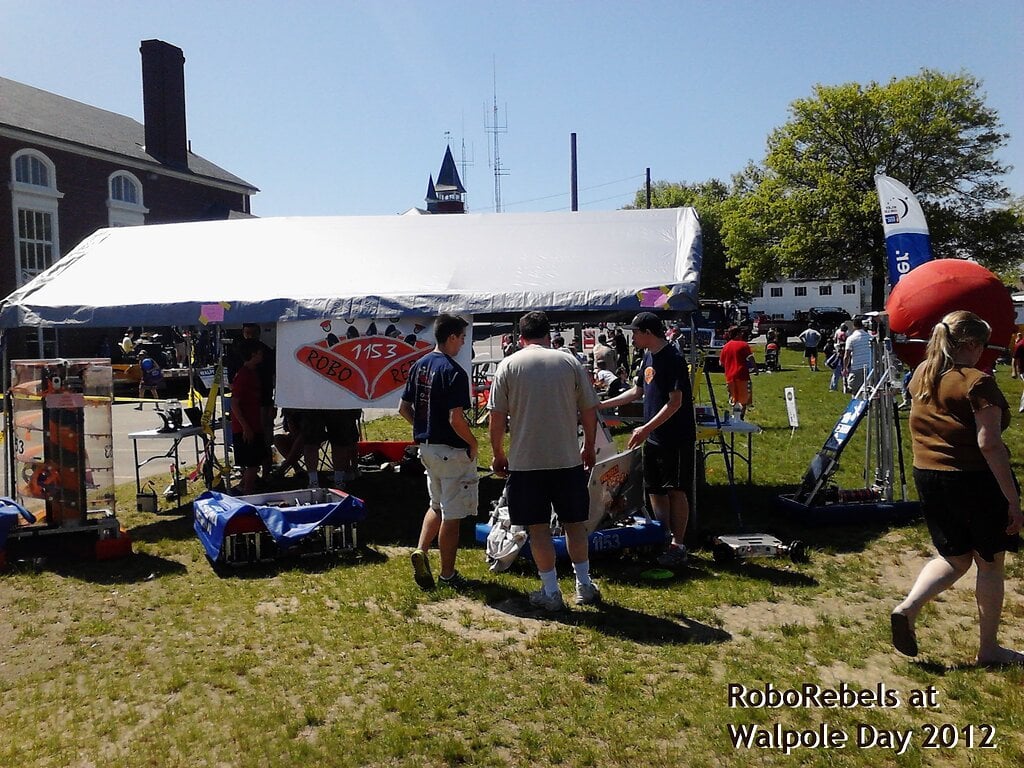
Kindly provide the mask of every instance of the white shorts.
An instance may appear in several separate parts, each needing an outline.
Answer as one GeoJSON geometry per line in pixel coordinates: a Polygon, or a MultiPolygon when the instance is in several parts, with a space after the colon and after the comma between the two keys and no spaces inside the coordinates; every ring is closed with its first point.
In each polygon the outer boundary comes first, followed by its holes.
{"type": "Polygon", "coordinates": [[[442,520],[454,520],[476,515],[478,510],[478,490],[479,480],[475,461],[470,460],[466,449],[440,445],[421,444],[419,448],[421,461],[425,467],[431,508],[441,513],[442,520]]]}

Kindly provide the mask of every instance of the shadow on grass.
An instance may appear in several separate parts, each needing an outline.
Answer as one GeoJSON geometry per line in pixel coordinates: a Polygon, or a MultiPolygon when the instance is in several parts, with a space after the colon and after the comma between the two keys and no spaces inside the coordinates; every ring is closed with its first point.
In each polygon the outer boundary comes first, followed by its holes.
{"type": "Polygon", "coordinates": [[[586,608],[570,609],[559,612],[548,612],[531,606],[527,596],[521,592],[495,584],[472,582],[470,593],[482,597],[488,606],[500,612],[519,618],[540,620],[562,625],[589,628],[607,635],[642,644],[664,645],[669,644],[712,644],[729,641],[732,636],[724,630],[707,625],[682,615],[673,620],[643,613],[609,602],[586,608]]]}
{"type": "MultiPolygon", "coordinates": [[[[845,524],[836,524],[829,521],[827,508],[821,508],[821,525],[813,525],[799,519],[789,511],[778,508],[779,495],[793,493],[794,486],[768,486],[738,485],[736,489],[740,520],[733,505],[728,485],[715,485],[703,488],[702,506],[698,506],[698,531],[694,533],[705,545],[711,536],[739,533],[767,533],[775,536],[787,544],[795,540],[803,541],[814,554],[814,550],[850,553],[863,551],[874,541],[895,528],[913,525],[914,521],[870,520],[866,511],[865,519],[845,524]]],[[[813,520],[816,511],[812,508],[805,515],[813,520]]]]}
{"type": "Polygon", "coordinates": [[[167,576],[180,575],[187,573],[186,566],[178,562],[153,555],[141,553],[136,553],[127,557],[104,561],[69,561],[55,562],[50,565],[44,564],[43,568],[65,577],[97,584],[110,585],[151,581],[167,576]]]}
{"type": "Polygon", "coordinates": [[[164,512],[159,520],[130,528],[129,533],[134,541],[149,543],[156,543],[166,540],[185,540],[196,536],[193,526],[193,518],[191,512],[191,505],[187,508],[181,507],[182,512],[179,516],[164,512]]]}
{"type": "Polygon", "coordinates": [[[292,572],[312,574],[326,573],[338,570],[385,562],[389,559],[387,555],[367,546],[360,546],[353,550],[329,554],[315,554],[307,556],[295,555],[284,555],[272,561],[231,565],[207,562],[216,574],[222,579],[253,580],[266,579],[284,573],[292,572]]]}

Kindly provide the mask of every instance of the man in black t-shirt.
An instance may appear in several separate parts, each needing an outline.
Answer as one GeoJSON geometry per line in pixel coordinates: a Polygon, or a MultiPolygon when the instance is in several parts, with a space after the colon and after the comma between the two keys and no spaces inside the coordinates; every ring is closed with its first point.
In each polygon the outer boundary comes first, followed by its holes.
{"type": "Polygon", "coordinates": [[[661,565],[682,565],[686,560],[686,549],[683,543],[689,516],[689,495],[693,482],[696,435],[692,393],[687,363],[675,346],[667,341],[663,322],[652,312],[640,312],[628,327],[632,329],[634,345],[645,352],[635,384],[631,389],[600,404],[601,410],[613,408],[643,397],[645,423],[633,431],[628,444],[630,448],[643,445],[644,482],[655,514],[664,524],[670,537],[669,549],[657,558],[661,565]]]}

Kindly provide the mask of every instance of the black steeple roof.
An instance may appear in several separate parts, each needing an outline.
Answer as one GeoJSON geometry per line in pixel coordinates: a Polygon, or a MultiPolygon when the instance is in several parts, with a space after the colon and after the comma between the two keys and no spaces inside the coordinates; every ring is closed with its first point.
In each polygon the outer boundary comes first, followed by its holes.
{"type": "Polygon", "coordinates": [[[447,146],[443,162],[439,173],[435,190],[439,194],[465,194],[466,190],[463,186],[449,146],[447,146]]]}

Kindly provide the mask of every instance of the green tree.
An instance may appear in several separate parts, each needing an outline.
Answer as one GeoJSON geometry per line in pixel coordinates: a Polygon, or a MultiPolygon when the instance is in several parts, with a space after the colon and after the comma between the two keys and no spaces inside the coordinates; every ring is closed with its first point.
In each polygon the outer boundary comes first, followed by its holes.
{"type": "MultiPolygon", "coordinates": [[[[743,293],[739,281],[739,269],[729,265],[722,237],[722,225],[723,209],[731,194],[727,185],[715,178],[701,183],[690,184],[661,181],[652,184],[651,208],[694,207],[701,221],[703,253],[703,262],[701,274],[701,297],[725,300],[735,299],[743,293]]],[[[642,188],[637,192],[634,204],[625,206],[630,209],[646,207],[646,190],[642,188]]]]}
{"type": "Polygon", "coordinates": [[[994,156],[1009,136],[1001,131],[997,113],[985,104],[980,81],[967,74],[949,75],[923,69],[918,75],[881,83],[816,86],[812,97],[792,102],[789,122],[771,133],[763,166],[750,165],[733,180],[738,195],[724,207],[723,234],[731,265],[739,268],[741,282],[748,290],[767,280],[788,277],[871,277],[873,302],[880,309],[886,280],[886,256],[874,175],[882,172],[905,183],[918,197],[928,219],[935,258],[974,258],[997,272],[1019,258],[1022,234],[1020,213],[1004,203],[1010,195],[999,179],[1008,171],[994,156]]]}

